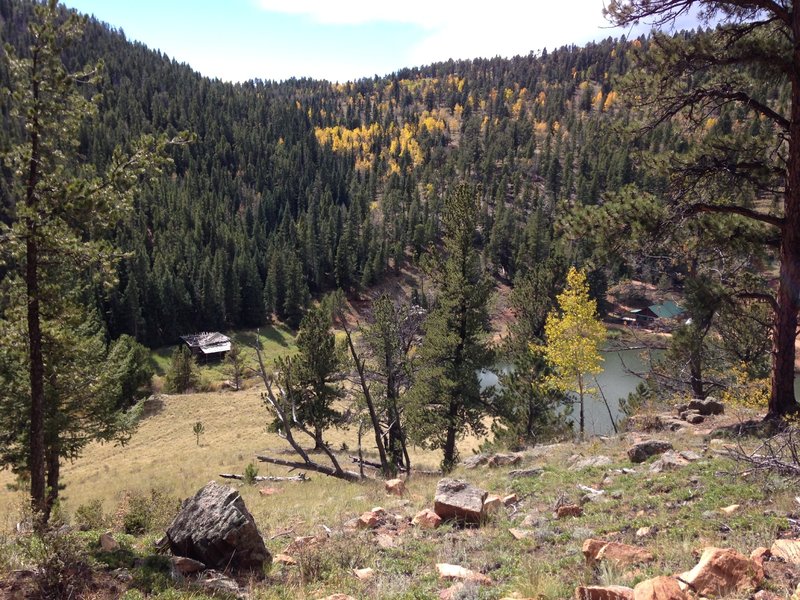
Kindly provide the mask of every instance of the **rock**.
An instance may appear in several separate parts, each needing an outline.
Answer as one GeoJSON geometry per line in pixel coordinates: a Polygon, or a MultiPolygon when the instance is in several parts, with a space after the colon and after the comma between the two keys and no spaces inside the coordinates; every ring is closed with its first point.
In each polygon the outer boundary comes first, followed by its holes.
{"type": "Polygon", "coordinates": [[[688,461],[689,462],[695,462],[701,460],[702,456],[696,452],[689,450],[684,450],[679,452],[679,456],[688,461]]]}
{"type": "Polygon", "coordinates": [[[508,495],[507,495],[502,498],[502,502],[504,506],[510,506],[517,503],[519,500],[517,494],[513,493],[508,495]]]}
{"type": "Polygon", "coordinates": [[[445,579],[457,579],[474,582],[487,585],[492,583],[492,579],[483,574],[466,568],[461,566],[444,563],[437,563],[436,566],[440,578],[445,579]]]}
{"type": "Polygon", "coordinates": [[[521,460],[521,456],[517,454],[503,454],[497,453],[490,457],[487,462],[488,467],[493,468],[514,465],[518,464],[521,460]]]}
{"type": "Polygon", "coordinates": [[[677,580],[672,577],[661,576],[655,578],[646,580],[639,583],[634,587],[633,594],[633,600],[688,600],[688,596],[683,592],[677,580]]]}
{"type": "Polygon", "coordinates": [[[212,568],[254,569],[259,571],[272,560],[254,521],[238,491],[233,488],[212,481],[198,491],[194,497],[186,499],[166,532],[170,548],[174,555],[183,556],[197,560],[212,568]]]}
{"type": "Polygon", "coordinates": [[[119,581],[127,583],[133,581],[133,576],[128,569],[122,568],[118,568],[111,571],[112,575],[119,581]]]}
{"type": "Polygon", "coordinates": [[[211,570],[207,570],[202,573],[193,583],[204,591],[213,594],[219,593],[228,595],[232,595],[238,598],[244,598],[245,595],[235,580],[217,571],[211,570]]]}
{"type": "Polygon", "coordinates": [[[440,591],[438,596],[439,600],[458,600],[462,598],[464,593],[465,585],[463,581],[459,581],[445,589],[440,591]]]}
{"type": "Polygon", "coordinates": [[[265,497],[274,495],[280,493],[281,491],[280,489],[272,487],[263,487],[259,489],[259,495],[265,497]]]}
{"type": "Polygon", "coordinates": [[[509,471],[508,476],[513,479],[525,477],[536,477],[540,476],[543,472],[543,468],[529,468],[531,469],[513,470],[509,471]]]}
{"type": "Polygon", "coordinates": [[[643,548],[615,542],[607,542],[600,540],[592,539],[588,539],[584,542],[582,550],[587,564],[592,564],[599,561],[606,561],[613,562],[621,566],[625,566],[637,563],[650,562],[654,561],[654,556],[650,552],[643,548]]]}
{"type": "Polygon", "coordinates": [[[432,510],[428,509],[424,509],[415,515],[412,521],[412,525],[419,527],[421,529],[433,529],[439,526],[442,522],[442,518],[432,510]]]}
{"type": "Polygon", "coordinates": [[[704,550],[699,562],[693,569],[680,575],[680,579],[684,581],[693,592],[700,596],[722,596],[736,592],[742,592],[755,589],[764,580],[764,573],[762,567],[755,561],[743,555],[732,549],[722,549],[714,547],[709,547],[704,550]]]}
{"type": "Polygon", "coordinates": [[[398,496],[402,497],[406,491],[405,483],[402,479],[396,478],[385,481],[385,490],[387,494],[392,495],[398,496]]]}
{"type": "Polygon", "coordinates": [[[510,528],[508,531],[516,540],[520,540],[528,538],[533,538],[535,535],[535,531],[527,529],[514,528],[510,528]]]}
{"type": "Polygon", "coordinates": [[[721,512],[727,515],[730,515],[736,512],[740,509],[741,505],[739,504],[733,504],[719,509],[720,511],[721,512]]]}
{"type": "Polygon", "coordinates": [[[187,557],[173,556],[171,560],[172,571],[184,576],[202,571],[206,569],[206,565],[203,563],[187,557]]]}
{"type": "Polygon", "coordinates": [[[297,565],[297,560],[287,554],[281,553],[274,556],[273,562],[278,564],[293,565],[297,565]]]}
{"type": "Polygon", "coordinates": [[[635,534],[637,538],[642,538],[651,536],[653,533],[653,528],[648,526],[646,527],[642,527],[637,530],[635,534]]]}
{"type": "Polygon", "coordinates": [[[333,594],[322,598],[319,600],[355,600],[357,599],[349,595],[342,593],[335,593],[333,594]]]}
{"type": "Polygon", "coordinates": [[[462,465],[469,469],[473,469],[486,464],[489,459],[489,454],[477,454],[466,459],[462,461],[462,465]]]}
{"type": "Polygon", "coordinates": [[[577,460],[572,466],[568,467],[570,471],[574,471],[597,467],[602,467],[610,465],[612,461],[608,456],[600,455],[595,456],[577,460]]]}
{"type": "Polygon", "coordinates": [[[770,549],[765,547],[759,547],[750,552],[750,558],[756,562],[763,567],[763,562],[769,559],[772,555],[770,549]]]}
{"type": "Polygon", "coordinates": [[[698,412],[693,410],[687,410],[680,413],[681,420],[685,421],[690,424],[699,424],[704,423],[705,417],[698,412]]]}
{"type": "Polygon", "coordinates": [[[564,505],[557,508],[556,513],[556,517],[559,519],[570,517],[579,517],[583,515],[583,510],[581,506],[576,505],[572,504],[564,505]]]}
{"type": "Polygon", "coordinates": [[[627,454],[630,460],[635,463],[641,463],[651,456],[658,455],[674,448],[670,442],[658,440],[648,440],[633,445],[627,450],[627,454]]]}
{"type": "Polygon", "coordinates": [[[298,552],[321,544],[325,538],[317,536],[298,536],[288,545],[284,551],[287,554],[293,554],[298,552]]]}
{"type": "Polygon", "coordinates": [[[753,595],[753,600],[785,600],[784,597],[769,591],[765,590],[760,590],[753,595]]]}
{"type": "Polygon", "coordinates": [[[381,525],[385,521],[386,513],[383,508],[377,507],[364,513],[358,518],[357,527],[359,529],[374,529],[381,525]]]}
{"type": "Polygon", "coordinates": [[[696,399],[690,400],[686,408],[691,411],[697,411],[700,415],[707,416],[724,414],[724,405],[712,397],[708,397],[704,400],[696,399]]]}
{"type": "Polygon", "coordinates": [[[375,574],[374,570],[371,568],[363,568],[361,569],[353,569],[354,575],[360,580],[365,581],[374,578],[375,574]]]}
{"type": "Polygon", "coordinates": [[[498,511],[503,505],[502,499],[498,496],[493,494],[489,494],[485,499],[483,505],[483,509],[485,514],[489,514],[498,511]]]}
{"type": "Polygon", "coordinates": [[[575,589],[575,600],[633,600],[633,594],[634,590],[630,588],[622,586],[613,585],[611,586],[580,586],[575,589]]]}
{"type": "Polygon", "coordinates": [[[444,478],[438,482],[434,501],[434,512],[444,520],[455,520],[466,523],[479,523],[484,515],[483,505],[487,492],[464,481],[444,478]]]}
{"type": "Polygon", "coordinates": [[[788,563],[800,565],[800,540],[792,539],[779,539],[774,541],[770,550],[771,556],[777,557],[788,563]]]}
{"type": "Polygon", "coordinates": [[[660,473],[666,471],[676,470],[688,464],[690,462],[673,451],[666,451],[655,461],[650,466],[649,471],[653,473],[660,473]]]}
{"type": "Polygon", "coordinates": [[[104,552],[113,552],[119,549],[121,545],[114,538],[111,532],[105,532],[99,536],[99,540],[98,541],[101,548],[104,552]]]}

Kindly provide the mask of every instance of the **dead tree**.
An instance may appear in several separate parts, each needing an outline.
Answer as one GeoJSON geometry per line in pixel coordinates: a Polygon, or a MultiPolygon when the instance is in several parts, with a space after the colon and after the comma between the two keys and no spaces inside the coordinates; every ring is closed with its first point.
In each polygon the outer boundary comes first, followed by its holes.
{"type": "Polygon", "coordinates": [[[285,381],[281,382],[268,373],[265,367],[259,343],[257,341],[255,347],[258,364],[258,372],[267,389],[262,394],[262,399],[268,408],[276,417],[279,427],[278,435],[285,439],[302,461],[291,461],[260,455],[255,456],[259,461],[294,468],[310,470],[348,481],[357,481],[362,478],[357,473],[342,469],[335,455],[325,443],[321,448],[330,461],[330,466],[312,461],[308,454],[294,437],[294,430],[302,432],[316,442],[315,432],[306,427],[298,418],[295,397],[291,390],[291,384],[285,363],[278,363],[278,371],[285,381]]]}

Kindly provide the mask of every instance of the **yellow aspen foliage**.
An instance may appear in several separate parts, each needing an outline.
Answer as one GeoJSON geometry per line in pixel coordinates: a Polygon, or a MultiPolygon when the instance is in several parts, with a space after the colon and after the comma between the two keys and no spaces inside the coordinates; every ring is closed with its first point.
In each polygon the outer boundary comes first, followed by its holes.
{"type": "Polygon", "coordinates": [[[463,112],[463,108],[460,103],[459,105],[458,103],[454,106],[453,112],[456,118],[461,119],[463,112]]]}
{"type": "Polygon", "coordinates": [[[588,81],[583,80],[579,85],[578,88],[581,91],[585,91],[589,86],[589,85],[588,81]]]}
{"type": "Polygon", "coordinates": [[[580,406],[579,424],[581,436],[584,432],[584,395],[593,391],[589,382],[590,378],[602,372],[600,349],[606,337],[606,331],[597,314],[596,302],[589,297],[589,289],[585,273],[572,267],[569,271],[565,288],[557,297],[558,309],[549,312],[545,326],[545,345],[534,349],[542,352],[554,373],[548,377],[548,382],[554,387],[564,392],[572,392],[578,395],[580,406]]]}
{"type": "Polygon", "coordinates": [[[514,96],[514,90],[510,88],[506,88],[504,91],[504,100],[506,103],[510,103],[514,96]]]}
{"type": "Polygon", "coordinates": [[[603,106],[603,94],[601,88],[594,97],[592,102],[594,109],[598,111],[602,110],[603,106]]]}
{"type": "Polygon", "coordinates": [[[547,132],[548,126],[547,122],[543,121],[536,121],[534,127],[536,133],[540,135],[545,135],[547,132]]]}
{"type": "Polygon", "coordinates": [[[718,119],[714,117],[711,117],[707,118],[704,124],[704,129],[707,131],[711,130],[714,127],[718,121],[718,119]]]}
{"type": "Polygon", "coordinates": [[[608,111],[613,105],[616,101],[618,96],[617,92],[612,90],[608,94],[606,98],[605,102],[603,106],[603,111],[608,111]]]}
{"type": "Polygon", "coordinates": [[[546,95],[544,91],[540,91],[539,95],[538,93],[537,101],[540,105],[544,105],[546,100],[546,95]]]}

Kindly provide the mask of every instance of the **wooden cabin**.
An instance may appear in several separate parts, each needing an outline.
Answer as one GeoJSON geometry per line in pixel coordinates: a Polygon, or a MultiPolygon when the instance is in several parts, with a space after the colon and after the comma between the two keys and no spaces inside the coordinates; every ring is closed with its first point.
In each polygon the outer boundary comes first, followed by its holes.
{"type": "Polygon", "coordinates": [[[220,360],[224,359],[226,353],[231,350],[231,339],[223,334],[216,332],[203,332],[194,334],[180,336],[183,341],[189,348],[193,356],[197,357],[198,361],[205,362],[220,360]]]}

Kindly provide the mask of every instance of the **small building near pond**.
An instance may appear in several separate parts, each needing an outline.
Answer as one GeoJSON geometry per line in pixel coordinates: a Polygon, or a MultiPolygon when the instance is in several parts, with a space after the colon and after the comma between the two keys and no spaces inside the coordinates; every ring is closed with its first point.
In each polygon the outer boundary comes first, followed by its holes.
{"type": "Polygon", "coordinates": [[[204,332],[200,333],[180,336],[183,341],[191,351],[192,355],[197,357],[201,361],[205,361],[222,360],[227,352],[231,351],[231,339],[223,334],[216,332],[204,332]]]}

